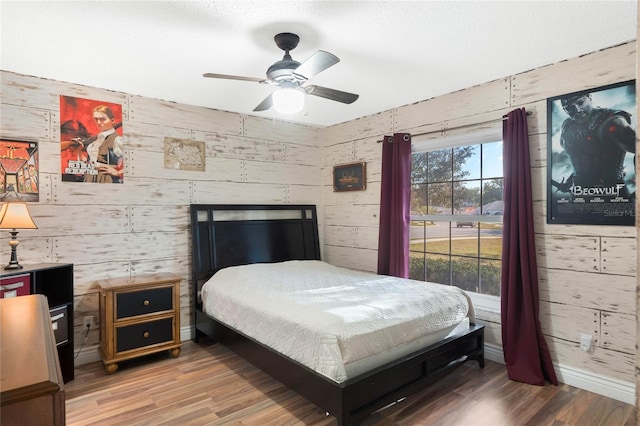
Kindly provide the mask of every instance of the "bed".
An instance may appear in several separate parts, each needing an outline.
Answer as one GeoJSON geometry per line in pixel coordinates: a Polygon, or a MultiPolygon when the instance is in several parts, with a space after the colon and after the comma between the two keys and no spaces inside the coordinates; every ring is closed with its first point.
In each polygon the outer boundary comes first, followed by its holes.
{"type": "MultiPolygon", "coordinates": [[[[386,287],[394,278],[336,268],[321,261],[316,211],[314,205],[225,205],[195,204],[191,207],[193,317],[196,341],[202,336],[209,336],[241,356],[336,418],[339,425],[356,424],[375,411],[433,383],[466,361],[475,360],[484,367],[484,327],[475,323],[472,305],[468,300],[468,309],[464,312],[454,309],[438,328],[437,337],[413,336],[410,332],[421,327],[400,316],[395,328],[405,330],[403,340],[373,351],[371,342],[383,342],[377,335],[367,341],[367,334],[354,325],[348,334],[337,328],[342,323],[354,323],[360,313],[345,305],[332,306],[329,313],[314,313],[304,304],[318,291],[314,286],[301,301],[282,297],[251,277],[260,276],[265,279],[273,274],[275,282],[283,282],[282,274],[288,277],[298,276],[302,282],[312,275],[306,271],[318,269],[324,274],[345,275],[347,280],[371,280],[371,288],[386,287]],[[284,339],[270,335],[270,331],[280,329],[286,334],[302,326],[305,334],[319,333],[320,341],[330,341],[327,346],[316,348],[317,335],[310,337],[308,345],[300,335],[288,340],[308,350],[291,352],[284,339]],[[251,293],[260,303],[251,305],[243,299],[234,300],[238,294],[251,293]],[[235,319],[239,312],[249,319],[248,325],[235,319]],[[254,313],[252,309],[271,310],[272,317],[262,317],[266,312],[254,313]],[[309,314],[296,324],[300,309],[309,314]],[[280,317],[278,313],[291,310],[291,318],[280,317]]],[[[286,296],[294,292],[286,286],[282,290],[286,296]]],[[[348,293],[333,297],[344,300],[350,297],[348,293]]],[[[341,283],[334,287],[350,288],[350,284],[341,283]]],[[[326,303],[313,296],[314,303],[326,303]]]]}

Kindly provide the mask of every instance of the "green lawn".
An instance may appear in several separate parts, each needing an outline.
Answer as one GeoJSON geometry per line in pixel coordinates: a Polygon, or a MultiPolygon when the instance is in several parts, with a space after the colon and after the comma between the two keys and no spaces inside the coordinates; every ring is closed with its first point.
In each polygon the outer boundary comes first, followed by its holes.
{"type": "MultiPolygon", "coordinates": [[[[456,255],[473,256],[477,256],[478,248],[478,242],[477,238],[464,238],[452,239],[452,246],[453,244],[452,254],[456,255]]],[[[499,237],[485,237],[481,239],[481,247],[482,257],[497,259],[501,259],[502,239],[499,237]]],[[[438,253],[449,254],[449,241],[445,239],[442,240],[428,241],[427,245],[429,253],[438,253]]],[[[422,252],[424,248],[423,243],[414,243],[410,245],[410,251],[415,252],[422,252]]]]}

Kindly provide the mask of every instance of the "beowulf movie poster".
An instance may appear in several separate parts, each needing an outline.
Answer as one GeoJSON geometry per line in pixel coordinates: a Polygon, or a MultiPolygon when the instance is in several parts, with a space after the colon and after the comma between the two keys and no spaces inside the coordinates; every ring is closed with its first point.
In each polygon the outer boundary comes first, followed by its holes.
{"type": "Polygon", "coordinates": [[[124,147],[122,123],[122,106],[118,104],[60,95],[60,133],[61,167],[62,180],[68,182],[107,183],[124,183],[124,147]]]}
{"type": "Polygon", "coordinates": [[[547,224],[577,224],[633,226],[635,222],[636,177],[635,173],[636,117],[636,96],[635,81],[629,81],[567,94],[547,99],[547,133],[548,141],[547,224]]]}

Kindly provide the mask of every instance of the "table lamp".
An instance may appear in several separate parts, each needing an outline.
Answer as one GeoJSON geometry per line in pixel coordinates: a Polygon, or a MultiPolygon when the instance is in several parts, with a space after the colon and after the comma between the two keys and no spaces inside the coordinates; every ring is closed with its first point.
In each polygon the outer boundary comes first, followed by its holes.
{"type": "Polygon", "coordinates": [[[17,247],[20,243],[17,239],[18,229],[37,229],[28,210],[26,203],[14,202],[3,204],[0,208],[0,229],[10,229],[11,239],[8,241],[11,248],[11,256],[9,264],[2,269],[22,269],[23,267],[18,263],[17,254],[17,247]]]}

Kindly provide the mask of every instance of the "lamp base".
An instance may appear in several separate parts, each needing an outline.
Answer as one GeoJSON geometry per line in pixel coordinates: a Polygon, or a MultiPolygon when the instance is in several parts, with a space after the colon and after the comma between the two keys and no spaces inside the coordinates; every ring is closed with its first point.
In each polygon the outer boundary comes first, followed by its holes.
{"type": "Polygon", "coordinates": [[[3,268],[3,270],[10,270],[19,269],[23,269],[23,266],[21,265],[16,262],[17,263],[10,263],[3,268]]]}
{"type": "Polygon", "coordinates": [[[9,264],[4,267],[3,270],[21,269],[24,267],[18,263],[17,250],[17,246],[19,245],[19,241],[17,239],[18,230],[14,229],[10,231],[11,237],[9,244],[11,248],[11,255],[9,264]]]}

